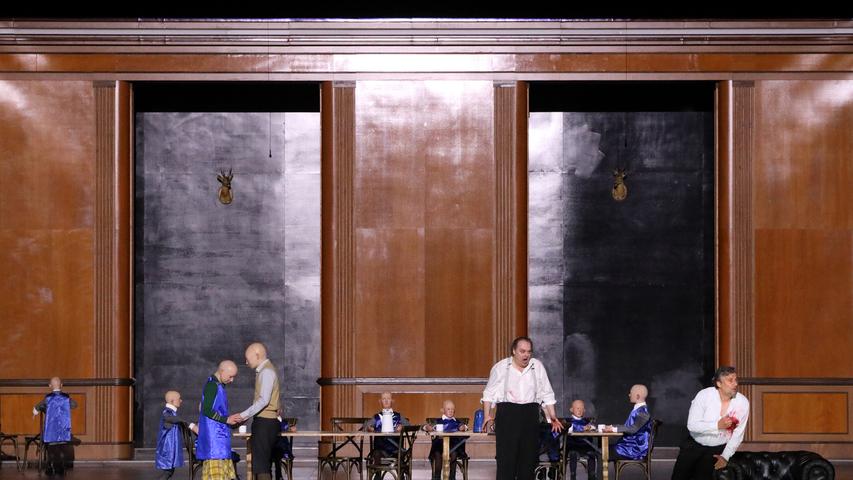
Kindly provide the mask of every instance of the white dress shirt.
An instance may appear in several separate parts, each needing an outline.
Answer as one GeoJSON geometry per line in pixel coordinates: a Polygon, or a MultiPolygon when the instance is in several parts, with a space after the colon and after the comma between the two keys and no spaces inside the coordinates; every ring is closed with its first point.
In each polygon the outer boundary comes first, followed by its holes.
{"type": "Polygon", "coordinates": [[[709,387],[698,392],[691,404],[688,416],[687,426],[691,435],[697,443],[706,446],[713,446],[726,445],[722,455],[727,461],[735,452],[743,440],[745,429],[749,416],[749,402],[745,396],[739,393],[730,402],[725,415],[720,414],[722,403],[717,388],[709,387]],[[733,431],[726,429],[722,430],[718,429],[718,421],[725,416],[732,416],[740,422],[733,431]]]}
{"type": "Polygon", "coordinates": [[[498,362],[492,367],[487,385],[483,393],[482,402],[489,402],[493,404],[507,402],[519,404],[536,403],[543,405],[552,405],[556,403],[555,396],[546,371],[544,365],[536,359],[531,358],[526,369],[520,371],[512,365],[512,356],[498,362]]]}

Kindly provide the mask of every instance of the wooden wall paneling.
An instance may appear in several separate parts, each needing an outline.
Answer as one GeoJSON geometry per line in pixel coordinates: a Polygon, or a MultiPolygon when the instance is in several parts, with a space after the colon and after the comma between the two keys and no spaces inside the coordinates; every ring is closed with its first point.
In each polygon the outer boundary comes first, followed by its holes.
{"type": "Polygon", "coordinates": [[[735,365],[741,376],[752,376],[754,369],[754,331],[753,318],[754,246],[752,200],[752,166],[754,151],[753,133],[754,129],[754,84],[750,82],[738,82],[726,81],[719,84],[717,92],[718,222],[719,255],[717,260],[718,268],[718,365],[735,365]]]}
{"type": "Polygon", "coordinates": [[[797,379],[790,379],[790,384],[753,384],[751,400],[753,429],[752,441],[760,443],[765,442],[836,443],[853,441],[853,389],[850,385],[796,384],[797,379]]]}
{"type": "MultiPolygon", "coordinates": [[[[321,324],[322,350],[321,373],[325,378],[348,378],[355,376],[355,355],[356,343],[354,319],[355,277],[355,243],[353,221],[353,173],[355,153],[355,85],[324,82],[321,91],[321,130],[322,140],[321,155],[322,235],[321,276],[321,324]]],[[[321,386],[321,427],[328,427],[331,416],[351,416],[357,413],[355,406],[356,394],[354,385],[321,386]]]]}
{"type": "MultiPolygon", "coordinates": [[[[129,85],[121,82],[95,82],[96,146],[95,245],[95,291],[94,342],[95,346],[94,371],[96,378],[130,378],[130,353],[130,206],[131,202],[130,179],[130,104],[129,85]]],[[[130,418],[132,407],[128,387],[94,386],[95,444],[129,444],[131,440],[130,418]]]]}
{"type": "MultiPolygon", "coordinates": [[[[31,435],[39,433],[40,421],[38,416],[32,416],[32,408],[44,398],[47,388],[42,389],[45,393],[30,393],[25,389],[18,387],[5,387],[0,390],[0,423],[3,433],[15,435],[31,435]]],[[[91,430],[87,429],[87,411],[88,389],[75,388],[65,389],[78,404],[78,408],[72,410],[72,421],[71,430],[73,435],[84,440],[91,438],[91,430]]]]}
{"type": "Polygon", "coordinates": [[[853,81],[764,81],[756,83],[756,152],[754,164],[755,270],[756,377],[823,377],[848,378],[853,376],[853,333],[849,327],[853,298],[853,202],[848,185],[853,179],[848,153],[853,149],[853,81]]]}
{"type": "Polygon", "coordinates": [[[0,258],[6,273],[0,280],[2,323],[7,332],[0,340],[0,377],[8,379],[21,378],[48,378],[54,375],[82,378],[92,375],[92,279],[94,168],[94,102],[90,82],[62,81],[21,81],[1,80],[0,88],[0,155],[4,163],[4,174],[0,176],[0,258]]]}
{"type": "Polygon", "coordinates": [[[494,88],[495,102],[495,170],[496,174],[495,191],[496,206],[495,219],[495,318],[493,326],[493,362],[508,355],[508,347],[514,337],[527,334],[527,189],[527,84],[522,82],[507,84],[496,84],[494,88]]]}

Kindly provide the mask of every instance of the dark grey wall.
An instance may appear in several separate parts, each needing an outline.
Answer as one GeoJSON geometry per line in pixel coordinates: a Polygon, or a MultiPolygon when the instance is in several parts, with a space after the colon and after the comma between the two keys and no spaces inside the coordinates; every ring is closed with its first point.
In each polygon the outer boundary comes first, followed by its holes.
{"type": "Polygon", "coordinates": [[[232,411],[240,411],[251,405],[255,373],[245,366],[244,349],[252,341],[264,341],[280,374],[283,401],[287,415],[300,417],[300,423],[309,429],[318,427],[320,335],[320,113],[236,113],[144,112],[136,115],[135,226],[135,329],[136,421],[137,441],[153,447],[164,393],[171,388],[180,391],[185,401],[181,414],[196,418],[202,386],[221,359],[233,359],[241,368],[228,394],[232,411]],[[220,168],[233,168],[233,204],[219,204],[217,174],[220,168]]]}
{"type": "Polygon", "coordinates": [[[529,330],[538,355],[545,361],[565,415],[573,398],[585,399],[588,410],[603,423],[623,423],[631,408],[626,395],[635,382],[649,386],[651,414],[665,422],[660,438],[662,445],[677,445],[683,431],[691,398],[706,384],[714,365],[714,195],[713,114],[709,112],[611,112],[545,112],[530,114],[529,207],[529,330]],[[622,203],[611,199],[612,173],[617,166],[628,168],[628,198],[622,203]]]}

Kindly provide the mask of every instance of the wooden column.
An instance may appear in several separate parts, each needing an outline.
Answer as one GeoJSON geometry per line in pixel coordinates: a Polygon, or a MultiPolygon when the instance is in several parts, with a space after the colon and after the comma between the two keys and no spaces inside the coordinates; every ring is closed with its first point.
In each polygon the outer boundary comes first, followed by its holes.
{"type": "Polygon", "coordinates": [[[718,214],[718,346],[717,365],[735,365],[741,376],[748,377],[754,375],[754,322],[753,318],[754,246],[752,175],[752,165],[754,153],[754,82],[739,82],[725,81],[719,83],[717,96],[718,214]]]}
{"type": "MultiPolygon", "coordinates": [[[[353,378],[355,373],[354,295],[355,291],[353,205],[353,185],[355,149],[355,83],[324,82],[322,86],[321,112],[322,132],[321,168],[322,184],[322,248],[321,271],[322,360],[321,375],[326,378],[353,378]]],[[[356,391],[354,385],[331,385],[321,387],[321,428],[327,428],[331,416],[356,416],[356,391]]]]}
{"type": "Polygon", "coordinates": [[[495,203],[495,301],[493,330],[494,360],[507,356],[510,342],[518,335],[527,335],[527,149],[528,87],[526,82],[496,83],[495,88],[495,203]]]}
{"type": "MultiPolygon", "coordinates": [[[[96,161],[94,272],[94,377],[102,379],[129,379],[131,369],[130,336],[130,250],[131,183],[130,154],[130,98],[129,85],[125,82],[95,82],[96,161]]],[[[102,385],[94,387],[94,400],[93,405],[95,445],[99,445],[98,452],[105,458],[132,458],[131,410],[132,406],[129,386],[113,386],[102,385]]]]}

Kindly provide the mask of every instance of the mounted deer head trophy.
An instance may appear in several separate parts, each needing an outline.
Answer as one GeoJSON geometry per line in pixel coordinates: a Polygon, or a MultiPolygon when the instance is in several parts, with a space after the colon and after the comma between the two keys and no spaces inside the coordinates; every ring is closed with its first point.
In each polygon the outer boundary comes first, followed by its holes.
{"type": "Polygon", "coordinates": [[[614,181],[614,185],[611,192],[613,199],[617,201],[622,201],[626,199],[628,191],[627,186],[624,182],[624,179],[628,176],[626,170],[619,168],[613,171],[614,181]]]}
{"type": "Polygon", "coordinates": [[[217,179],[221,185],[218,195],[219,201],[223,204],[227,205],[232,203],[233,197],[231,190],[231,183],[233,176],[231,168],[228,172],[229,173],[225,174],[224,170],[220,170],[220,172],[217,179]]]}

